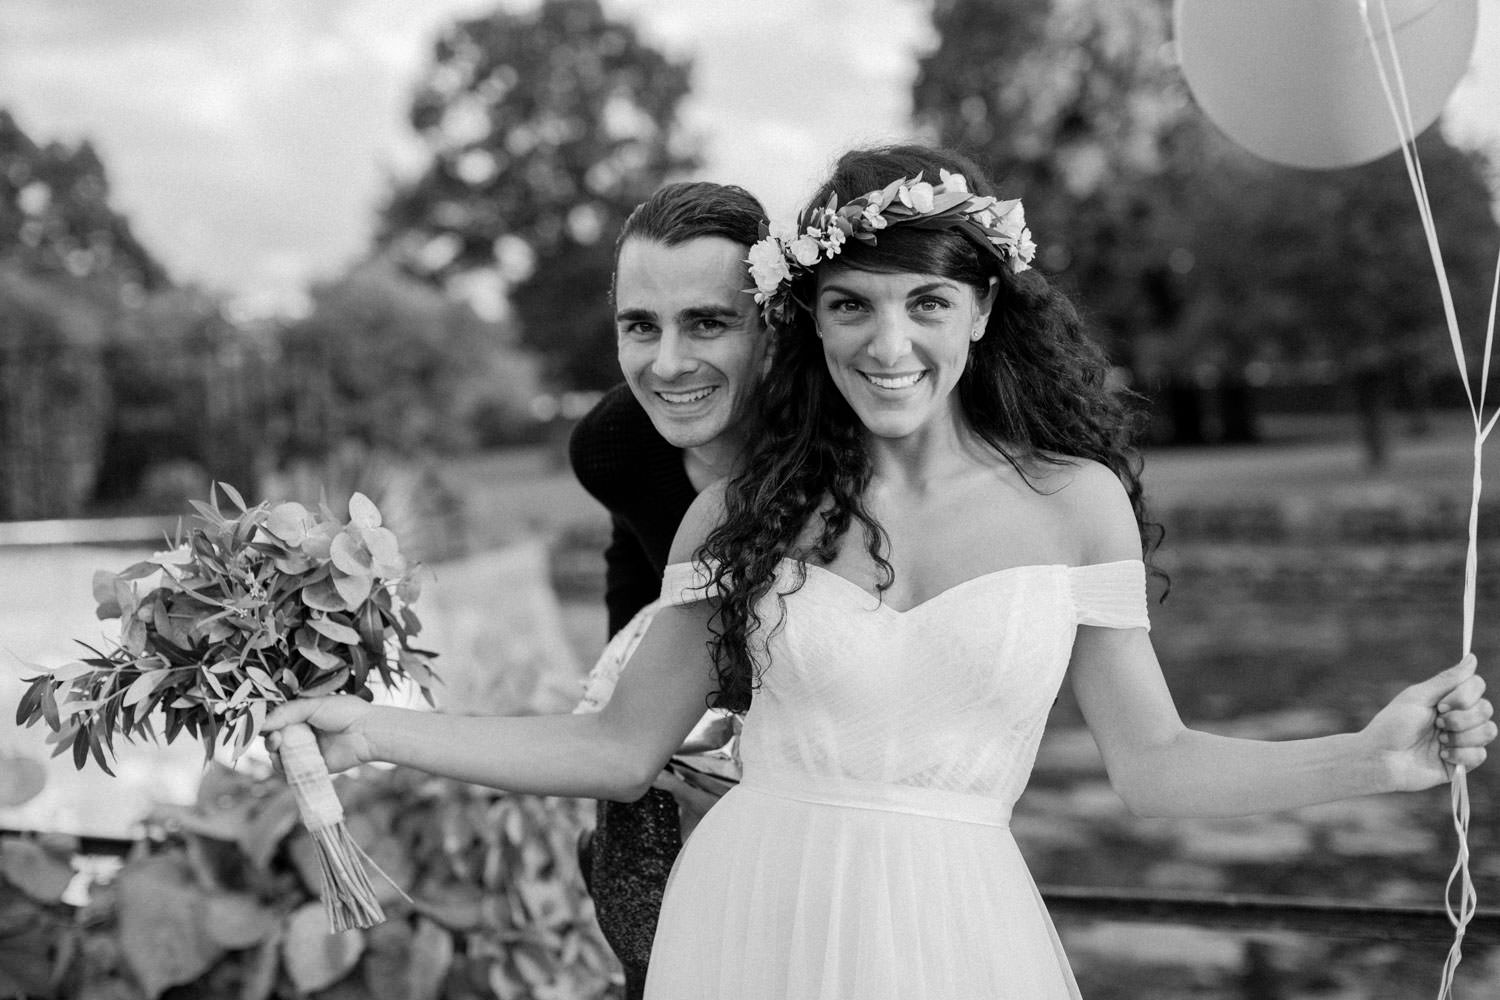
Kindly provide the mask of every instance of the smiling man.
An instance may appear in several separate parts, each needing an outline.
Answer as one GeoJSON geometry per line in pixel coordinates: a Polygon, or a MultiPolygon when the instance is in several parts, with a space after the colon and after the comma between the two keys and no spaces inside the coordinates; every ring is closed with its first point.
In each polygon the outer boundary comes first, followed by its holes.
{"type": "MultiPolygon", "coordinates": [[[[700,182],[665,185],[631,214],[617,239],[613,295],[619,361],[626,383],[608,392],[573,431],[569,453],[578,481],[610,511],[613,534],[605,554],[608,627],[612,637],[658,596],[671,543],[686,511],[702,488],[732,471],[748,437],[769,338],[753,296],[745,258],[765,216],[759,201],[739,187],[700,182]]],[[[681,844],[680,807],[671,793],[657,788],[634,803],[599,802],[595,832],[581,855],[602,930],[626,971],[626,999],[640,997],[665,880],[681,844]]]]}

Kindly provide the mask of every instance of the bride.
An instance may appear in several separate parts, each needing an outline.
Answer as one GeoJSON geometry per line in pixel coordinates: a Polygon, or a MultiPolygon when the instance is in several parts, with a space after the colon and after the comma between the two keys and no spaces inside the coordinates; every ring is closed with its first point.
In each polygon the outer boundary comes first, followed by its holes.
{"type": "Polygon", "coordinates": [[[1066,676],[1102,753],[1113,785],[1134,812],[1160,816],[1218,816],[1287,809],[1360,794],[1422,789],[1447,781],[1450,766],[1478,767],[1497,731],[1472,657],[1404,690],[1358,732],[1284,743],[1234,739],[1189,730],[1176,713],[1149,640],[1143,554],[1149,538],[1124,401],[1106,385],[1107,364],[1066,301],[1029,267],[1034,250],[1019,202],[997,200],[972,164],[936,149],[908,146],[846,153],[790,231],[767,236],[749,254],[756,295],[777,333],[762,403],[763,428],[739,476],[702,493],[678,532],[659,610],[608,705],[598,715],[510,718],[448,717],[333,698],[292,702],[271,713],[265,730],[310,723],[333,770],[377,759],[509,790],[618,799],[641,794],[709,704],[746,713],[740,745],[744,779],[700,823],[679,857],[665,896],[646,989],[650,1000],[801,998],[1067,998],[1079,995],[1067,962],[1007,825],[1011,807],[1025,786],[1048,711],[1066,676]]]}

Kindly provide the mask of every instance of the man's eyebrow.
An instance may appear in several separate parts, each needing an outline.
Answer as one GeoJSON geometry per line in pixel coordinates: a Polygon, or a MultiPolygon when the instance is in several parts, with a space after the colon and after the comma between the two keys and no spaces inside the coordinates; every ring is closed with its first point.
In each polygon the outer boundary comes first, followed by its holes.
{"type": "Polygon", "coordinates": [[[657,320],[657,314],[652,310],[641,308],[626,308],[618,311],[615,318],[617,322],[651,322],[657,320]]]}
{"type": "Polygon", "coordinates": [[[737,318],[743,315],[742,311],[731,306],[719,305],[701,305],[688,307],[680,311],[678,315],[680,320],[689,320],[723,318],[737,318]]]}

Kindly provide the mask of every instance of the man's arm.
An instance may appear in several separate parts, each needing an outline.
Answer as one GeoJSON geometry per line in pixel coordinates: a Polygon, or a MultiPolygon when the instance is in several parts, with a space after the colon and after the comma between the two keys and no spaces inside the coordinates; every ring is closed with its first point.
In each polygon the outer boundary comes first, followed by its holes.
{"type": "Polygon", "coordinates": [[[661,587],[661,577],[648,558],[637,536],[618,515],[611,515],[611,539],[604,552],[606,585],[605,594],[609,635],[613,636],[628,623],[641,608],[658,598],[661,587]]]}

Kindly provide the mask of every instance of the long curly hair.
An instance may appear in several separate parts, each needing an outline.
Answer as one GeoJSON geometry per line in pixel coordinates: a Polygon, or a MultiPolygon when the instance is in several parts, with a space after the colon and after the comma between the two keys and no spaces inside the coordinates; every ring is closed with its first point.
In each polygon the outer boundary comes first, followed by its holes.
{"type": "MultiPolygon", "coordinates": [[[[872,472],[863,426],[830,377],[810,313],[818,271],[830,267],[943,276],[985,292],[995,277],[1000,287],[983,337],[974,346],[957,387],[961,408],[973,430],[1029,482],[1038,464],[1063,464],[1069,456],[1104,463],[1121,479],[1132,504],[1147,553],[1160,541],[1161,529],[1146,518],[1135,440],[1144,418],[1135,398],[1109,381],[1111,367],[1102,350],[1087,337],[1073,304],[1033,269],[1017,274],[954,231],[898,226],[881,231],[874,245],[850,239],[835,262],[822,262],[791,288],[796,307],[791,322],[774,330],[770,366],[760,391],[758,432],[735,478],[726,486],[724,518],[699,550],[719,593],[710,646],[718,678],[712,704],[735,711],[748,709],[768,639],[782,625],[781,617],[767,630],[757,608],[774,586],[782,559],[795,559],[801,572],[792,590],[777,593],[778,613],[784,617],[784,597],[805,581],[805,563],[826,564],[836,556],[846,533],[855,525],[880,574],[879,590],[887,589],[895,575],[885,555],[888,539],[864,500],[872,472]]],[[[840,204],[898,179],[924,173],[934,182],[939,168],[964,175],[973,193],[990,196],[995,191],[973,163],[953,152],[917,145],[904,145],[846,152],[808,205],[822,205],[834,194],[840,204]]]]}

